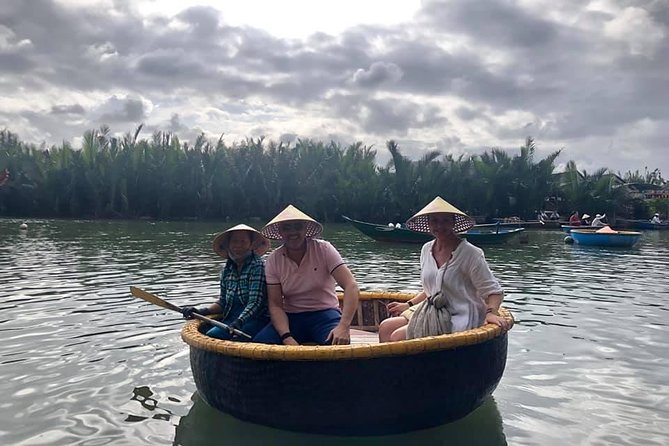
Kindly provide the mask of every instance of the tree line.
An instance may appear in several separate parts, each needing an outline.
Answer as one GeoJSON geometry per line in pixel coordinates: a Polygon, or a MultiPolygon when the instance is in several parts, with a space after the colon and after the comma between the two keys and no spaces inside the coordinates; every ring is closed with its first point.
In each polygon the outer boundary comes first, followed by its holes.
{"type": "MultiPolygon", "coordinates": [[[[68,143],[48,148],[22,142],[17,135],[7,130],[0,131],[0,170],[7,169],[9,177],[0,188],[0,216],[82,218],[229,219],[242,220],[252,218],[269,219],[288,204],[293,204],[321,221],[337,221],[341,215],[377,222],[404,221],[438,194],[468,214],[483,218],[516,216],[526,219],[535,219],[537,210],[549,208],[564,214],[574,209],[620,216],[645,218],[653,210],[653,204],[631,196],[626,188],[618,185],[606,167],[591,173],[578,170],[574,162],[568,162],[565,173],[556,174],[556,160],[562,151],[555,150],[543,159],[536,159],[535,142],[529,137],[514,155],[494,147],[479,155],[453,157],[431,150],[417,160],[409,159],[392,139],[385,145],[391,157],[386,166],[379,166],[376,161],[377,150],[361,143],[346,145],[303,139],[291,144],[250,138],[233,144],[209,140],[202,134],[192,143],[182,142],[173,133],[156,131],[150,139],[138,139],[142,126],[122,137],[111,137],[109,127],[84,132],[81,148],[75,149],[68,143]]],[[[626,181],[665,185],[659,170],[648,173],[626,172],[626,181]]]]}

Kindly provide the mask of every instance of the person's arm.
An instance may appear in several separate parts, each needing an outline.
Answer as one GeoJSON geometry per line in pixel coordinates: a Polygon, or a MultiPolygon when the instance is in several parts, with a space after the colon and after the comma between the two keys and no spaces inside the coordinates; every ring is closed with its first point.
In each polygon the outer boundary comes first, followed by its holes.
{"type": "Polygon", "coordinates": [[[252,265],[249,271],[249,281],[248,300],[244,309],[237,319],[238,319],[240,326],[253,317],[263,308],[263,300],[265,299],[266,291],[265,271],[262,263],[259,263],[252,265]]]}
{"type": "Polygon", "coordinates": [[[333,270],[331,274],[339,286],[344,290],[343,307],[342,316],[340,322],[330,333],[327,339],[333,345],[350,344],[350,327],[353,317],[357,310],[359,299],[359,289],[354,277],[350,270],[345,264],[341,264],[333,270]]]}
{"type": "Polygon", "coordinates": [[[485,299],[486,307],[486,313],[485,322],[498,325],[503,329],[506,330],[509,328],[509,322],[504,318],[499,315],[499,309],[501,305],[503,298],[503,294],[491,294],[485,299]]]}
{"type": "Polygon", "coordinates": [[[471,279],[479,297],[483,300],[486,306],[485,323],[490,323],[498,325],[505,330],[511,327],[506,319],[500,316],[498,312],[503,299],[503,291],[497,280],[490,269],[482,251],[479,255],[476,255],[471,266],[471,279]]]}
{"type": "MultiPolygon", "coordinates": [[[[268,284],[267,287],[269,312],[272,324],[279,335],[280,336],[290,332],[288,318],[283,308],[283,304],[282,300],[283,296],[282,289],[280,284],[268,284]]],[[[284,345],[299,345],[297,341],[291,336],[282,341],[284,345]]]]}
{"type": "Polygon", "coordinates": [[[390,315],[394,316],[398,316],[412,306],[416,305],[424,301],[427,297],[426,291],[422,291],[411,299],[405,302],[391,302],[387,305],[387,309],[390,315]]]}

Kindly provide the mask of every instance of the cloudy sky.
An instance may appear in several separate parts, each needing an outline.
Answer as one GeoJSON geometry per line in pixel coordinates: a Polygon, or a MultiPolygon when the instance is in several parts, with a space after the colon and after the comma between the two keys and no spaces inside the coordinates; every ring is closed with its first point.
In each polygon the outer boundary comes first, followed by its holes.
{"type": "Polygon", "coordinates": [[[406,155],[416,158],[424,151],[437,149],[446,154],[474,154],[495,146],[516,152],[527,136],[535,137],[540,157],[563,147],[560,164],[572,160],[589,172],[604,166],[620,172],[659,168],[669,178],[669,10],[666,0],[462,0],[458,1],[316,0],[147,1],[127,0],[1,0],[0,5],[0,128],[10,129],[26,141],[51,144],[68,140],[77,146],[84,131],[107,123],[115,134],[129,133],[144,122],[144,138],[156,130],[172,131],[187,141],[202,132],[216,140],[223,133],[226,143],[257,136],[292,142],[296,137],[345,142],[361,141],[378,149],[380,163],[387,161],[386,140],[397,140],[406,155]]]}

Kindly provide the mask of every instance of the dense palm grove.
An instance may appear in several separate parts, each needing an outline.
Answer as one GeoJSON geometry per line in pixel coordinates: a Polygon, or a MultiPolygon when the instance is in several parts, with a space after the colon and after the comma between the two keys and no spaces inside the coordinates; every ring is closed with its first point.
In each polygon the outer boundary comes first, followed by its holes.
{"type": "MultiPolygon", "coordinates": [[[[386,144],[392,158],[386,167],[376,164],[376,150],[358,143],[348,146],[302,139],[291,145],[250,139],[229,146],[221,140],[214,143],[202,136],[190,145],[170,133],[158,132],[149,139],[138,139],[141,127],[122,138],[110,137],[108,127],[86,132],[80,150],[67,144],[47,149],[24,143],[10,131],[0,131],[0,170],[7,169],[10,178],[0,189],[0,216],[17,216],[88,218],[138,218],[269,219],[290,202],[322,221],[335,221],[343,214],[359,219],[382,222],[404,220],[438,194],[469,213],[484,218],[503,216],[534,218],[538,209],[558,209],[562,214],[577,209],[630,217],[646,217],[655,205],[631,196],[627,188],[618,186],[605,167],[592,174],[580,172],[572,161],[562,175],[554,174],[559,149],[543,159],[535,160],[535,144],[529,138],[514,156],[500,149],[492,149],[480,155],[455,157],[431,151],[418,160],[407,159],[393,140],[386,144]]],[[[631,182],[664,185],[664,180],[658,170],[644,174],[627,172],[625,179],[631,182]]]]}

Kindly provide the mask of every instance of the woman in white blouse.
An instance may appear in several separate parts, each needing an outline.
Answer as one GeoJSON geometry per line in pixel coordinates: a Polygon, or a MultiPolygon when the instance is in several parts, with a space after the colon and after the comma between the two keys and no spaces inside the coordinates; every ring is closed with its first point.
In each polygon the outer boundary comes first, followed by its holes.
{"type": "Polygon", "coordinates": [[[432,318],[440,327],[438,334],[468,330],[490,322],[508,330],[508,322],[497,314],[503,298],[503,291],[490,270],[481,249],[460,238],[456,233],[465,231],[474,225],[474,220],[438,196],[429,204],[406,222],[407,227],[415,231],[432,233],[435,239],[423,245],[420,256],[422,291],[409,301],[402,303],[395,302],[388,304],[388,311],[392,316],[381,323],[379,331],[380,342],[397,341],[407,339],[407,325],[415,309],[423,317],[432,318]]]}

